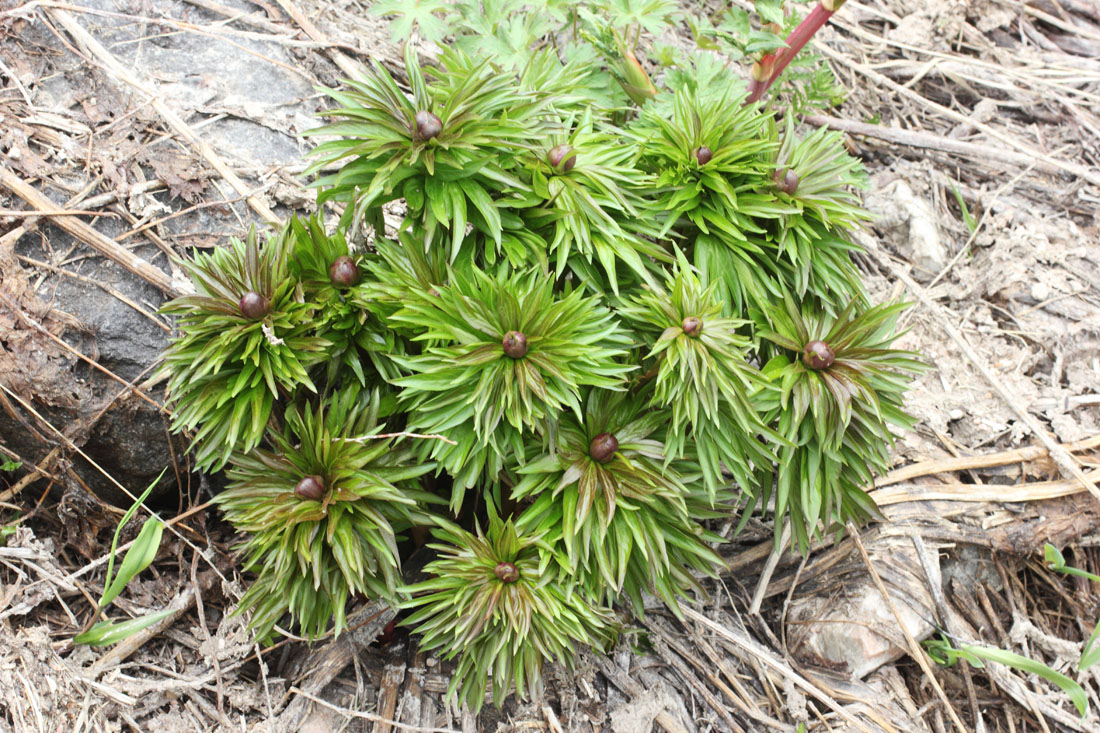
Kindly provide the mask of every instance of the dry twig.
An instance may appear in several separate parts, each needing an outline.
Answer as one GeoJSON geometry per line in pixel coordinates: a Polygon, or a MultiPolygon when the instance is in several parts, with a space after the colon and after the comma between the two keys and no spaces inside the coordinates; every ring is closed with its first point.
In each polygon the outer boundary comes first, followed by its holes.
{"type": "Polygon", "coordinates": [[[415,733],[461,733],[460,731],[450,728],[432,728],[409,725],[385,718],[368,712],[353,710],[335,705],[297,687],[291,687],[289,692],[303,699],[340,714],[348,718],[353,718],[371,721],[392,726],[400,730],[411,731],[415,733]]]}
{"type": "Polygon", "coordinates": [[[863,722],[857,719],[832,698],[823,692],[815,685],[792,669],[768,650],[747,635],[743,635],[713,621],[689,606],[681,606],[684,615],[726,640],[750,653],[767,667],[793,682],[798,687],[822,703],[849,724],[864,733],[872,733],[871,729],[863,722]]]}
{"type": "Polygon", "coordinates": [[[281,221],[265,202],[253,195],[250,189],[223,160],[208,143],[201,139],[185,121],[165,104],[156,90],[141,80],[128,69],[104,46],[76,21],[68,11],[55,8],[46,7],[44,11],[66,29],[76,42],[86,49],[89,55],[97,59],[105,71],[118,82],[122,82],[150,98],[150,104],[173,130],[196,149],[199,153],[233,188],[237,193],[245,197],[248,204],[261,218],[270,223],[277,224],[281,221]]]}
{"type": "MultiPolygon", "coordinates": [[[[996,467],[1037,460],[1049,455],[1048,449],[1037,446],[1026,446],[1021,448],[989,454],[928,460],[895,469],[875,481],[875,488],[883,487],[924,476],[975,469],[996,467]]],[[[1100,434],[1088,439],[1063,446],[1068,453],[1077,453],[1100,447],[1100,434]]]]}
{"type": "Polygon", "coordinates": [[[959,122],[972,125],[991,137],[1008,145],[1021,153],[1030,157],[1032,162],[1039,161],[1092,183],[1100,185],[1100,173],[1083,165],[1054,158],[989,125],[974,120],[952,109],[945,107],[922,96],[908,87],[897,83],[867,66],[851,59],[822,44],[816,47],[826,56],[852,69],[881,87],[889,88],[899,94],[929,108],[938,114],[959,122]]]}
{"type": "Polygon", "coordinates": [[[967,157],[980,161],[997,161],[1026,168],[1034,165],[1043,172],[1056,174],[1064,171],[1061,167],[1042,160],[1036,160],[1032,155],[990,145],[984,145],[957,140],[936,134],[857,122],[824,115],[809,115],[803,119],[808,124],[840,131],[850,134],[872,137],[895,144],[914,148],[934,150],[967,157]]]}
{"type": "MultiPolygon", "coordinates": [[[[145,260],[135,255],[95,229],[81,221],[69,216],[57,216],[56,223],[75,237],[137,276],[171,296],[175,297],[184,294],[166,274],[145,260]]],[[[57,208],[53,202],[33,187],[25,182],[5,165],[0,164],[0,187],[6,188],[28,203],[39,213],[47,213],[56,212],[57,208]]]]}
{"type": "Polygon", "coordinates": [[[911,657],[917,662],[945,707],[946,711],[953,723],[961,733],[967,733],[967,729],[932,671],[925,653],[908,630],[891,596],[883,583],[868,554],[862,542],[859,531],[852,522],[848,522],[847,531],[852,538],[874,583],[894,616],[909,648],[911,657]]]}

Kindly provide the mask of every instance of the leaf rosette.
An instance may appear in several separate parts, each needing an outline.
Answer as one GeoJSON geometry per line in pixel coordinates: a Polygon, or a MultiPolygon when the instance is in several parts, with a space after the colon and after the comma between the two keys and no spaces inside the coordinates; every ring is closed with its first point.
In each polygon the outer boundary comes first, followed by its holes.
{"type": "Polygon", "coordinates": [[[572,670],[578,644],[604,646],[613,640],[618,626],[610,610],[596,606],[560,586],[554,567],[545,561],[550,549],[539,535],[518,531],[511,520],[503,521],[491,510],[487,531],[469,532],[445,521],[434,533],[439,543],[430,545],[440,555],[424,569],[434,577],[403,589],[409,596],[403,607],[415,610],[404,623],[422,635],[421,649],[438,650],[445,659],[459,658],[447,693],[477,711],[482,705],[487,682],[491,683],[494,701],[499,707],[512,684],[520,700],[539,693],[543,661],[553,660],[572,670]]]}
{"type": "Polygon", "coordinates": [[[432,523],[420,506],[428,507],[435,499],[419,489],[413,479],[435,468],[431,463],[418,462],[388,438],[375,439],[384,427],[378,420],[385,402],[377,390],[368,396],[353,387],[314,403],[297,403],[288,408],[282,429],[267,431],[272,447],[234,456],[227,473],[231,486],[214,498],[229,522],[248,537],[241,546],[244,568],[259,575],[240,601],[239,611],[252,610],[251,623],[260,638],[268,637],[279,618],[288,611],[308,638],[317,638],[333,626],[337,632],[346,627],[345,607],[351,595],[393,599],[399,582],[398,533],[414,525],[432,523]]]}
{"type": "MultiPolygon", "coordinates": [[[[758,337],[771,344],[774,355],[762,370],[779,389],[769,393],[762,408],[771,415],[776,431],[791,443],[779,450],[773,507],[777,517],[790,516],[793,533],[803,551],[820,531],[821,522],[842,528],[849,519],[862,522],[878,512],[864,488],[871,485],[875,474],[890,469],[889,451],[895,441],[890,425],[908,429],[914,420],[902,410],[903,395],[913,375],[928,369],[914,353],[891,348],[897,317],[908,305],[890,302],[864,310],[854,301],[835,317],[808,303],[799,308],[789,297],[783,307],[774,307],[768,314],[772,329],[758,331],[758,337]]],[[[751,510],[758,498],[767,504],[772,490],[769,481],[748,505],[751,510]]],[[[777,539],[782,522],[776,522],[777,539]]]]}
{"type": "Polygon", "coordinates": [[[315,216],[305,220],[294,216],[289,224],[293,241],[293,251],[289,261],[291,274],[301,283],[305,300],[315,306],[313,321],[315,332],[329,343],[325,353],[326,383],[335,386],[341,372],[353,375],[361,387],[367,387],[379,381],[363,369],[363,358],[367,358],[374,371],[385,377],[398,376],[388,355],[399,352],[401,343],[379,318],[373,315],[365,305],[367,298],[362,275],[367,259],[365,255],[351,252],[343,232],[328,234],[320,217],[315,216]]]}
{"type": "Polygon", "coordinates": [[[307,370],[321,359],[330,343],[315,335],[314,305],[305,301],[300,283],[288,273],[288,260],[292,237],[288,226],[262,243],[254,228],[244,240],[234,239],[226,246],[181,262],[193,281],[198,294],[177,298],[162,306],[162,312],[176,316],[180,334],[166,350],[161,373],[169,376],[167,389],[173,429],[194,431],[192,438],[199,470],[218,470],[234,451],[246,452],[258,446],[276,401],[293,395],[299,389],[317,391],[307,370]]]}
{"type": "Polygon", "coordinates": [[[730,472],[741,486],[749,486],[757,481],[760,468],[772,465],[774,454],[762,437],[780,444],[784,441],[765,424],[753,401],[758,391],[772,387],[749,360],[751,341],[745,334],[750,324],[743,320],[723,317],[715,282],[705,289],[682,256],[665,289],[641,291],[617,311],[619,315],[636,326],[652,347],[645,359],[652,360],[645,376],[653,380],[653,404],[670,409],[671,417],[664,435],[667,457],[685,457],[689,441],[709,492],[714,498],[726,482],[725,473],[730,472]]]}
{"type": "Polygon", "coordinates": [[[749,235],[766,233],[758,218],[774,216],[790,207],[780,205],[772,193],[759,190],[771,169],[767,157],[778,145],[765,134],[768,117],[755,106],[742,104],[746,95],[743,83],[728,74],[703,80],[693,87],[666,93],[645,108],[627,131],[637,140],[640,152],[639,167],[655,175],[658,196],[652,207],[666,213],[662,235],[673,230],[684,232],[692,229],[739,242],[748,241],[749,235]],[[711,156],[702,163],[698,152],[704,146],[711,156]]]}
{"type": "Polygon", "coordinates": [[[562,120],[562,127],[571,132],[566,136],[550,139],[556,143],[522,174],[529,177],[535,206],[523,210],[523,227],[539,232],[545,239],[538,254],[551,260],[556,276],[561,276],[569,265],[579,276],[596,274],[595,264],[604,270],[596,280],[607,283],[612,292],[619,293],[622,279],[630,282],[629,275],[638,280],[652,282],[662,263],[671,260],[665,249],[654,241],[660,232],[657,223],[645,213],[648,205],[642,193],[653,185],[650,176],[635,165],[635,150],[623,142],[623,132],[606,123],[598,126],[589,110],[575,124],[572,119],[562,120]],[[554,166],[555,151],[568,148],[569,152],[560,165],[554,166]],[[627,265],[628,273],[619,273],[619,263],[627,265]]]}
{"type": "MultiPolygon", "coordinates": [[[[705,542],[721,540],[703,530],[697,520],[716,515],[705,492],[693,487],[699,476],[691,471],[691,461],[667,461],[664,443],[653,437],[669,420],[669,411],[648,407],[646,398],[592,389],[586,404],[583,422],[568,414],[560,423],[551,453],[518,469],[520,480],[512,490],[513,500],[532,500],[516,522],[522,531],[543,533],[553,545],[564,576],[571,577],[589,598],[608,603],[624,591],[634,602],[636,612],[643,613],[642,591],[653,591],[677,610],[675,597],[689,588],[700,588],[689,570],[710,574],[723,562],[705,542]]],[[[727,492],[721,492],[721,501],[729,500],[727,492]]]]}
{"type": "Polygon", "coordinates": [[[444,435],[458,444],[454,446],[442,441],[422,444],[421,455],[438,461],[456,479],[451,505],[456,511],[466,490],[482,477],[484,468],[491,479],[500,473],[506,456],[522,463],[525,455],[524,432],[545,436],[564,411],[581,412],[580,393],[584,386],[621,389],[632,366],[622,361],[631,342],[607,308],[578,290],[556,296],[553,280],[547,273],[533,270],[492,275],[473,269],[453,272],[449,284],[434,295],[420,295],[391,317],[393,322],[419,331],[416,340],[424,343],[422,354],[394,358],[409,374],[393,381],[401,388],[400,401],[408,410],[410,430],[444,435]],[[508,355],[505,340],[521,334],[525,343],[522,355],[508,355]]]}
{"type": "Polygon", "coordinates": [[[315,159],[306,174],[340,163],[339,171],[321,176],[314,185],[320,189],[318,203],[333,200],[349,203],[341,223],[348,225],[371,224],[377,237],[385,234],[381,205],[403,197],[407,210],[407,228],[415,223],[429,242],[441,231],[450,231],[452,261],[467,236],[467,223],[500,248],[501,236],[501,190],[523,192],[525,186],[509,172],[514,166],[514,158],[529,148],[531,140],[540,138],[545,95],[517,89],[514,77],[496,72],[488,60],[474,61],[460,52],[449,48],[440,59],[440,66],[423,71],[412,43],[405,46],[405,69],[413,94],[404,93],[387,70],[375,61],[373,71],[356,80],[345,80],[346,91],[326,90],[338,106],[322,113],[335,121],[305,133],[341,136],[318,145],[311,154],[315,159]],[[429,136],[423,133],[423,116],[427,114],[438,120],[439,129],[429,136]]]}

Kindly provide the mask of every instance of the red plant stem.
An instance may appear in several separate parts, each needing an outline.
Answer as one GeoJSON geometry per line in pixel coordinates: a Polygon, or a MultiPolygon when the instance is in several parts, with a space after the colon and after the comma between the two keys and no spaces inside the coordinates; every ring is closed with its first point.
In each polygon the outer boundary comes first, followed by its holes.
{"type": "Polygon", "coordinates": [[[788,65],[816,33],[843,4],[846,0],[821,0],[786,39],[786,47],[763,57],[756,68],[762,69],[766,73],[770,70],[766,80],[754,79],[750,82],[749,88],[750,94],[745,103],[757,102],[778,78],[788,65]]]}
{"type": "Polygon", "coordinates": [[[748,87],[749,95],[745,103],[746,104],[757,101],[762,97],[766,90],[766,82],[754,79],[750,79],[748,87]]]}

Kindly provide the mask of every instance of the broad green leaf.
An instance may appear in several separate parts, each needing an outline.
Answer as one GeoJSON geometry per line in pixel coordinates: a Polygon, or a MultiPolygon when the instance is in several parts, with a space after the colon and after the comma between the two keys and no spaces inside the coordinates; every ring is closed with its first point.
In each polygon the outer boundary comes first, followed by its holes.
{"type": "Polygon", "coordinates": [[[1061,552],[1050,543],[1044,544],[1044,556],[1047,563],[1054,570],[1068,575],[1072,575],[1088,579],[1093,582],[1100,583],[1100,576],[1088,572],[1075,567],[1066,565],[1064,557],[1061,552]]]}
{"type": "Polygon", "coordinates": [[[1100,635],[1100,623],[1098,623],[1089,639],[1083,647],[1082,654],[1078,666],[1078,671],[1083,672],[1097,663],[1100,659],[1100,645],[1097,645],[1097,640],[1100,635]]]}
{"type": "Polygon", "coordinates": [[[425,41],[439,42],[447,31],[447,25],[436,13],[445,13],[448,9],[449,4],[443,0],[384,0],[370,5],[370,12],[376,15],[393,16],[390,25],[391,38],[396,42],[406,40],[415,28],[425,41]]]}
{"type": "Polygon", "coordinates": [[[987,661],[1004,664],[1024,672],[1035,674],[1058,686],[1068,695],[1082,717],[1087,714],[1088,702],[1086,694],[1082,687],[1075,681],[1040,662],[1005,650],[971,646],[966,646],[967,651],[987,661]]]}

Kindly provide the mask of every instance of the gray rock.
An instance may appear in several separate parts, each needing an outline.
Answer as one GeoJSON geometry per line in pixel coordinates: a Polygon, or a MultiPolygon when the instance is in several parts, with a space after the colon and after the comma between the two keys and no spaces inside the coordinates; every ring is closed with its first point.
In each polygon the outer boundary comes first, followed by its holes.
{"type": "MultiPolygon", "coordinates": [[[[150,376],[171,335],[151,317],[164,300],[161,292],[89,250],[52,225],[44,223],[0,252],[0,290],[16,307],[0,306],[0,382],[41,414],[41,421],[14,401],[0,399],[0,446],[35,464],[64,441],[52,428],[63,433],[104,471],[67,448],[63,457],[82,482],[103,500],[122,508],[133,502],[104,472],[136,496],[174,460],[181,474],[186,471],[187,440],[169,437],[168,420],[159,408],[35,330],[20,313],[27,314],[78,351],[124,381],[143,381],[150,376]],[[83,276],[83,280],[17,263],[18,253],[83,276]],[[95,284],[103,284],[138,305],[145,314],[95,284]]],[[[256,217],[190,145],[163,135],[163,120],[135,90],[65,49],[45,23],[31,22],[21,31],[25,44],[57,52],[33,55],[28,83],[37,108],[98,132],[93,145],[61,131],[61,143],[47,146],[21,128],[0,123],[0,157],[30,181],[49,178],[72,187],[67,193],[52,185],[35,184],[59,205],[99,174],[103,178],[91,195],[113,192],[132,217],[142,222],[178,213],[153,228],[177,254],[223,245],[229,236],[243,236],[256,217]],[[169,190],[138,191],[151,179],[163,180],[169,190]],[[22,158],[17,165],[10,156],[13,145],[22,158]]],[[[178,33],[108,14],[80,18],[127,69],[158,89],[159,96],[262,197],[276,182],[289,189],[289,167],[300,168],[309,145],[297,135],[318,122],[317,63],[305,65],[281,44],[235,35],[229,43],[194,33],[178,33]]],[[[178,268],[142,235],[123,238],[122,243],[178,279],[178,268]]],[[[224,19],[185,3],[165,2],[156,9],[200,25],[217,23],[224,19]]],[[[176,471],[169,469],[153,500],[174,507],[180,498],[176,471]]],[[[123,219],[98,218],[89,223],[108,236],[117,237],[133,226],[123,219]]],[[[0,191],[0,209],[24,208],[22,203],[0,191]]],[[[85,7],[117,12],[116,3],[89,0],[85,7]]],[[[226,3],[247,13],[252,7],[236,0],[226,3]]],[[[148,395],[155,402],[163,399],[163,385],[148,395]]]]}
{"type": "MultiPolygon", "coordinates": [[[[62,440],[51,426],[82,450],[86,458],[71,450],[64,451],[81,480],[103,500],[123,508],[133,502],[110,478],[137,496],[171,463],[174,456],[183,466],[187,447],[183,438],[169,438],[167,418],[157,405],[143,399],[124,383],[140,383],[150,375],[171,335],[151,317],[164,298],[159,292],[107,260],[91,256],[66,268],[85,276],[88,281],[55,275],[44,276],[32,293],[29,269],[11,270],[0,283],[0,290],[10,298],[18,292],[24,315],[9,318],[10,329],[0,346],[0,381],[40,415],[40,420],[12,399],[9,410],[0,411],[0,443],[36,465],[62,440]],[[71,347],[69,351],[36,330],[28,317],[58,335],[71,347]],[[140,306],[146,315],[94,283],[100,283],[140,306]],[[96,369],[73,352],[83,354],[102,368],[96,369]]],[[[64,253],[73,242],[70,237],[50,225],[17,241],[14,251],[40,261],[51,259],[47,246],[64,253]]],[[[168,471],[153,499],[174,505],[177,498],[174,471],[168,471]]],[[[153,403],[164,397],[150,393],[153,403]]]]}
{"type": "Polygon", "coordinates": [[[874,224],[897,251],[914,265],[913,276],[917,281],[928,282],[938,274],[946,264],[948,256],[937,226],[935,213],[929,203],[915,194],[910,186],[900,178],[867,196],[864,203],[869,210],[878,216],[874,224]]]}
{"type": "MultiPolygon", "coordinates": [[[[850,562],[840,564],[812,582],[804,585],[792,600],[789,613],[792,653],[807,665],[826,668],[854,680],[863,679],[879,668],[908,654],[908,645],[890,605],[884,598],[854,551],[850,562]]],[[[933,605],[916,552],[908,538],[879,536],[867,541],[868,552],[889,593],[907,633],[919,641],[928,637],[935,631],[929,620],[934,618],[933,605]]],[[[933,552],[931,562],[938,562],[933,552]]]]}

